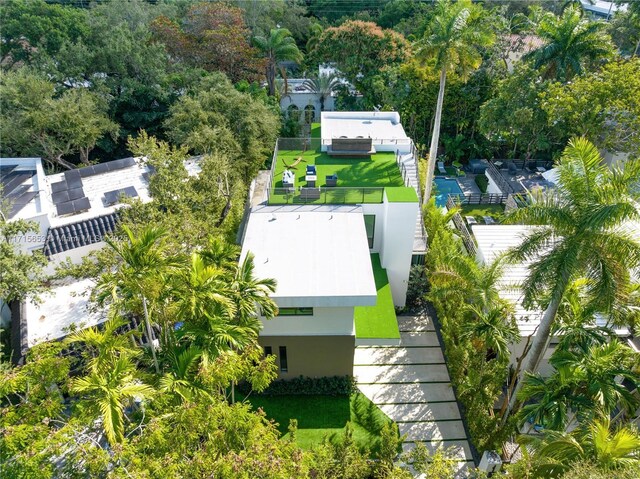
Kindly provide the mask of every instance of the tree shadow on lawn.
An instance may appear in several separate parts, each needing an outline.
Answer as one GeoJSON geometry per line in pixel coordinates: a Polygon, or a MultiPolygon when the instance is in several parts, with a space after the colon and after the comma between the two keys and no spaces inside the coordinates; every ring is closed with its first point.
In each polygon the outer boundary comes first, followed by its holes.
{"type": "Polygon", "coordinates": [[[297,442],[303,447],[307,448],[320,443],[325,439],[333,443],[341,442],[344,437],[344,430],[349,421],[353,427],[354,438],[360,449],[366,449],[375,454],[379,449],[379,439],[381,430],[386,423],[391,423],[390,419],[362,393],[358,392],[350,396],[336,396],[294,395],[266,397],[262,396],[253,396],[248,399],[255,408],[261,407],[269,418],[274,421],[283,436],[287,434],[290,419],[297,419],[298,425],[297,442]]]}

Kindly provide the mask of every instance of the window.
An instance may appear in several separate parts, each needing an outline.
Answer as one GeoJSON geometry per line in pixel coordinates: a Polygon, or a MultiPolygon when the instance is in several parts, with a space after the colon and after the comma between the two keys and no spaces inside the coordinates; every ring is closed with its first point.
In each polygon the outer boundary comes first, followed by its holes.
{"type": "Polygon", "coordinates": [[[278,316],[313,316],[313,307],[295,307],[293,308],[279,308],[278,316]]]}
{"type": "Polygon", "coordinates": [[[271,355],[273,354],[272,347],[270,346],[265,346],[264,349],[264,355],[266,356],[271,355]]]}
{"type": "Polygon", "coordinates": [[[373,248],[374,241],[375,223],[375,215],[364,215],[365,227],[370,250],[373,248]]]}
{"type": "Polygon", "coordinates": [[[283,372],[287,372],[288,370],[287,355],[287,351],[285,346],[280,346],[279,348],[280,362],[280,371],[283,372]]]}

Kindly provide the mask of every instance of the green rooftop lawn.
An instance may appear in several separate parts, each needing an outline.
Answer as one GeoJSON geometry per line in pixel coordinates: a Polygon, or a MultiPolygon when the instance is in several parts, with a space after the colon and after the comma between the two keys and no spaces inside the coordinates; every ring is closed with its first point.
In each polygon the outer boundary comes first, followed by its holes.
{"type": "Polygon", "coordinates": [[[252,395],[247,399],[254,408],[262,407],[268,418],[273,419],[284,438],[288,437],[289,419],[297,419],[298,427],[296,441],[303,449],[309,449],[323,441],[325,436],[331,441],[340,441],[344,436],[345,425],[350,420],[353,426],[354,438],[360,448],[366,448],[376,453],[379,449],[379,440],[380,432],[384,424],[392,422],[387,416],[361,393],[357,392],[349,396],[303,395],[266,396],[252,395]]]}
{"type": "Polygon", "coordinates": [[[377,301],[375,306],[359,306],[355,308],[354,314],[356,333],[356,338],[361,339],[370,338],[399,339],[400,337],[391,291],[386,271],[381,265],[379,255],[376,253],[371,255],[373,270],[377,292],[377,301]]]}
{"type": "Polygon", "coordinates": [[[402,202],[407,203],[418,203],[418,198],[417,193],[413,187],[408,187],[405,186],[401,187],[389,187],[385,188],[386,195],[389,202],[394,202],[398,203],[402,202]]]}
{"type": "Polygon", "coordinates": [[[371,187],[404,186],[400,171],[395,160],[395,153],[391,152],[376,153],[369,158],[358,158],[332,157],[317,150],[303,152],[301,151],[281,150],[278,154],[272,186],[276,188],[282,188],[282,176],[285,169],[289,169],[295,173],[295,187],[307,186],[305,179],[307,165],[315,165],[318,179],[316,183],[317,188],[326,186],[325,177],[329,175],[338,174],[337,187],[371,187]],[[292,167],[301,156],[302,160],[292,167]]]}

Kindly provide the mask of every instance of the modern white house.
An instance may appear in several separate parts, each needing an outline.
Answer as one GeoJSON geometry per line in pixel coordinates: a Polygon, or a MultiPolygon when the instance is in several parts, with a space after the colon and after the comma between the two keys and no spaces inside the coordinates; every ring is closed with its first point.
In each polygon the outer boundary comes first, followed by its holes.
{"type": "Polygon", "coordinates": [[[322,113],[321,139],[305,140],[280,139],[275,150],[269,182],[261,203],[251,209],[244,231],[241,256],[254,255],[256,276],[276,279],[278,288],[272,296],[279,308],[279,315],[272,319],[261,318],[263,326],[259,341],[267,353],[276,355],[281,377],[352,375],[355,345],[397,345],[401,341],[394,308],[404,306],[412,261],[426,250],[421,223],[417,176],[409,178],[408,170],[415,167],[415,148],[404,132],[397,113],[389,112],[322,113]]]}
{"type": "MultiPolygon", "coordinates": [[[[0,162],[3,204],[8,221],[25,220],[38,223],[38,231],[13,239],[15,246],[24,252],[42,251],[49,260],[45,273],[52,274],[58,265],[68,260],[77,265],[89,252],[105,247],[104,236],[114,232],[118,218],[118,210],[124,206],[123,198],[137,199],[144,202],[150,201],[148,180],[151,170],[141,158],[126,158],[46,176],[40,158],[1,158],[0,162]]],[[[71,281],[56,283],[36,302],[28,301],[10,308],[2,302],[2,319],[4,324],[11,321],[20,334],[14,333],[14,350],[22,353],[39,342],[62,338],[72,329],[86,327],[101,323],[107,319],[104,311],[89,310],[88,296],[94,286],[90,280],[71,281]]]]}

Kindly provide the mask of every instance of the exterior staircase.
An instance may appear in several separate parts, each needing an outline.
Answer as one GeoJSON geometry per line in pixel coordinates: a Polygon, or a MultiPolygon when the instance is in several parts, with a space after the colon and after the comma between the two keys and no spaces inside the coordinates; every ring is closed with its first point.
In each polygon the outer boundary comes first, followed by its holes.
{"type": "Polygon", "coordinates": [[[406,186],[414,187],[419,199],[420,210],[416,222],[414,237],[414,243],[413,250],[414,254],[424,254],[427,248],[426,239],[426,233],[423,226],[422,209],[422,193],[419,179],[417,163],[416,152],[415,148],[412,148],[412,152],[408,153],[401,153],[396,155],[397,161],[406,186]]]}

